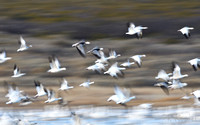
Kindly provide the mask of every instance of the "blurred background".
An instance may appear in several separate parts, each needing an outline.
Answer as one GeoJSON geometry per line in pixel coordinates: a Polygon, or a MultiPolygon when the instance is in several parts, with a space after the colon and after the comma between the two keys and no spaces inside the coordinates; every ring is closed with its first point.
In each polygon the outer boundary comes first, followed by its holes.
{"type": "Polygon", "coordinates": [[[130,87],[152,87],[156,81],[154,78],[160,69],[163,69],[171,73],[171,61],[177,62],[182,69],[183,74],[189,74],[188,78],[183,79],[183,82],[187,82],[189,88],[199,87],[199,71],[195,72],[187,61],[194,58],[199,57],[200,49],[199,36],[200,26],[200,2],[197,0],[170,0],[166,1],[156,0],[125,0],[121,1],[115,0],[56,0],[40,1],[42,0],[26,1],[22,0],[14,1],[0,0],[0,50],[7,50],[7,56],[14,58],[3,64],[0,64],[0,82],[3,87],[4,81],[15,83],[19,86],[27,87],[33,90],[31,94],[35,93],[33,80],[38,80],[45,85],[59,87],[59,79],[66,78],[71,85],[77,86],[88,79],[95,82],[94,86],[112,87],[116,84],[121,86],[130,87]],[[120,64],[125,61],[131,56],[138,54],[146,54],[147,58],[143,58],[143,65],[140,69],[135,65],[125,71],[125,78],[115,79],[109,76],[100,74],[86,70],[88,66],[93,65],[96,58],[89,54],[84,58],[81,57],[76,49],[71,47],[72,44],[84,39],[92,43],[86,47],[89,50],[96,46],[103,47],[107,56],[109,47],[114,50],[122,56],[110,62],[108,67],[117,61],[120,64]],[[62,67],[67,67],[66,71],[54,74],[47,73],[49,66],[48,57],[53,54],[57,55],[62,67]],[[126,35],[128,22],[132,22],[138,25],[146,26],[149,28],[143,31],[143,39],[138,39],[134,36],[130,36],[126,35]],[[21,34],[28,44],[32,44],[33,47],[26,51],[17,53],[18,46],[18,41],[21,34]],[[27,75],[20,78],[11,78],[14,64],[18,65],[22,72],[28,73],[27,75]],[[190,26],[195,28],[191,32],[191,38],[187,39],[177,30],[185,26],[190,26]]]}

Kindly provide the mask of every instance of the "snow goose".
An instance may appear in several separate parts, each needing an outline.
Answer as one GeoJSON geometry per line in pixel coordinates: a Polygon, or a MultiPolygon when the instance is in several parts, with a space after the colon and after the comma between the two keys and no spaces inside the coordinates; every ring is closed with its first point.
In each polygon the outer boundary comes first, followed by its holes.
{"type": "Polygon", "coordinates": [[[46,103],[50,103],[61,100],[63,99],[61,97],[57,98],[56,99],[55,94],[53,90],[48,90],[47,88],[47,93],[48,99],[44,102],[46,103]]]}
{"type": "Polygon", "coordinates": [[[200,105],[200,90],[197,90],[193,92],[190,94],[194,95],[195,99],[195,105],[200,105]]]}
{"type": "Polygon", "coordinates": [[[28,100],[28,96],[24,96],[22,93],[22,91],[19,91],[19,90],[16,86],[14,90],[13,86],[9,85],[8,88],[8,94],[4,97],[8,97],[8,100],[10,101],[6,102],[6,104],[10,104],[24,102],[27,100],[28,100]]]}
{"type": "Polygon", "coordinates": [[[106,57],[103,51],[99,51],[100,57],[101,55],[100,59],[98,59],[94,62],[96,63],[100,63],[107,64],[109,59],[109,57],[106,57]]]}
{"type": "Polygon", "coordinates": [[[199,58],[195,58],[193,59],[188,61],[188,64],[189,62],[192,66],[195,72],[196,71],[197,71],[198,68],[200,68],[200,59],[199,58]]]}
{"type": "Polygon", "coordinates": [[[34,80],[35,85],[37,93],[34,97],[36,97],[34,98],[40,97],[48,94],[47,93],[46,87],[45,89],[42,84],[38,81],[34,80]]]}
{"type": "Polygon", "coordinates": [[[185,37],[187,40],[190,36],[190,30],[193,30],[195,28],[191,27],[184,27],[178,30],[178,31],[182,33],[185,37]]]}
{"type": "Polygon", "coordinates": [[[61,88],[60,86],[59,90],[68,90],[74,88],[73,86],[69,86],[68,83],[68,81],[67,80],[63,78],[62,82],[61,83],[61,88]]]}
{"type": "Polygon", "coordinates": [[[99,52],[103,50],[103,48],[100,48],[97,46],[95,47],[86,53],[91,53],[96,57],[100,59],[101,58],[101,54],[99,52]]]}
{"type": "Polygon", "coordinates": [[[99,73],[101,73],[107,69],[104,67],[108,65],[106,64],[98,63],[94,63],[96,64],[90,66],[85,69],[89,70],[96,71],[99,73]]]}
{"type": "Polygon", "coordinates": [[[84,57],[86,56],[85,51],[85,46],[86,44],[90,44],[90,42],[83,40],[79,41],[79,42],[72,45],[72,47],[76,47],[76,48],[81,56],[84,57]]]}
{"type": "Polygon", "coordinates": [[[127,102],[132,101],[130,100],[137,98],[134,96],[130,96],[130,91],[126,89],[123,90],[123,91],[117,86],[116,85],[114,89],[115,95],[113,95],[106,101],[115,101],[116,103],[117,104],[126,105],[127,102]]]}
{"type": "Polygon", "coordinates": [[[142,38],[142,30],[144,29],[148,29],[148,27],[136,26],[135,27],[134,23],[130,23],[128,28],[128,32],[126,32],[126,34],[131,35],[137,34],[136,35],[138,39],[141,38],[142,38]]]}
{"type": "Polygon", "coordinates": [[[108,60],[109,59],[114,59],[122,55],[116,53],[116,51],[110,49],[109,54],[108,60]]]}
{"type": "Polygon", "coordinates": [[[118,64],[118,62],[114,63],[105,73],[104,71],[104,74],[108,74],[113,77],[118,78],[118,74],[121,74],[119,75],[123,76],[123,72],[120,70],[124,70],[127,68],[122,68],[117,66],[118,64]]]}
{"type": "Polygon", "coordinates": [[[131,67],[131,65],[136,64],[134,62],[130,62],[129,58],[127,61],[127,62],[122,63],[120,66],[127,67],[131,67]]]}
{"type": "Polygon", "coordinates": [[[50,69],[46,72],[56,73],[62,71],[67,69],[65,68],[61,68],[61,66],[58,60],[55,56],[51,56],[53,57],[49,57],[50,69]]]}
{"type": "Polygon", "coordinates": [[[157,73],[159,74],[154,78],[157,79],[162,79],[167,82],[171,79],[170,78],[169,76],[173,74],[171,73],[168,74],[164,71],[166,70],[161,70],[157,73]]]}
{"type": "Polygon", "coordinates": [[[153,85],[159,87],[165,92],[165,94],[169,95],[169,90],[168,89],[170,84],[167,82],[160,82],[153,85]]]}
{"type": "Polygon", "coordinates": [[[185,83],[183,83],[178,79],[173,79],[172,84],[168,86],[168,88],[173,89],[181,89],[189,84],[185,83]]]}
{"type": "Polygon", "coordinates": [[[6,51],[4,49],[1,54],[0,52],[0,63],[3,63],[8,60],[13,59],[11,57],[7,57],[6,55],[6,51]]]}
{"type": "Polygon", "coordinates": [[[141,58],[144,57],[146,57],[146,55],[135,55],[131,57],[129,58],[131,58],[137,63],[138,67],[141,67],[142,63],[142,62],[141,58]]]}
{"type": "Polygon", "coordinates": [[[18,68],[16,64],[14,66],[13,76],[11,77],[20,77],[26,74],[27,73],[21,73],[20,69],[18,68]]]}
{"type": "Polygon", "coordinates": [[[22,38],[24,37],[20,36],[20,41],[19,39],[20,48],[16,51],[18,52],[26,50],[31,47],[33,46],[31,45],[27,46],[26,43],[26,41],[22,38]]]}
{"type": "Polygon", "coordinates": [[[87,81],[79,85],[79,86],[83,86],[84,87],[89,88],[90,85],[95,83],[93,82],[95,81],[92,82],[88,79],[87,81]]]}
{"type": "Polygon", "coordinates": [[[172,64],[173,72],[172,77],[169,78],[172,79],[180,79],[185,77],[189,77],[188,76],[187,74],[183,75],[181,74],[181,70],[179,66],[177,65],[179,64],[173,63],[172,64]]]}

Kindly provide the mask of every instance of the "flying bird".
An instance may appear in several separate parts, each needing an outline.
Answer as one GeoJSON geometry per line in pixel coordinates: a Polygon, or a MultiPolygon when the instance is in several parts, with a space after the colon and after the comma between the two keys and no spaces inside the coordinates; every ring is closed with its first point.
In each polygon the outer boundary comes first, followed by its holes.
{"type": "Polygon", "coordinates": [[[96,71],[96,72],[101,73],[107,69],[104,67],[109,65],[107,64],[99,63],[95,63],[95,64],[90,66],[85,69],[89,70],[96,71]]]}
{"type": "Polygon", "coordinates": [[[26,74],[27,73],[21,73],[20,69],[18,68],[16,64],[14,66],[13,76],[11,77],[20,77],[26,74]]]}
{"type": "Polygon", "coordinates": [[[135,55],[129,58],[133,59],[137,64],[139,68],[140,67],[142,66],[142,62],[141,58],[144,57],[146,57],[146,55],[135,55]]]}
{"type": "Polygon", "coordinates": [[[171,85],[170,85],[167,87],[173,90],[176,89],[181,89],[189,84],[185,83],[183,83],[178,79],[173,79],[171,85]]]}
{"type": "Polygon", "coordinates": [[[72,47],[76,47],[76,48],[81,56],[84,57],[86,57],[85,49],[85,45],[88,44],[90,44],[90,42],[83,40],[79,41],[79,42],[72,45],[72,47]]]}
{"type": "Polygon", "coordinates": [[[176,79],[174,80],[180,79],[186,77],[188,77],[188,74],[186,74],[182,75],[181,73],[181,69],[178,64],[177,64],[173,62],[172,65],[173,73],[171,77],[169,78],[172,79],[176,79]]]}
{"type": "Polygon", "coordinates": [[[48,90],[47,88],[47,95],[48,99],[44,102],[46,103],[50,103],[61,100],[63,99],[61,97],[57,98],[56,99],[55,94],[53,90],[48,90]]]}
{"type": "Polygon", "coordinates": [[[130,100],[137,98],[135,96],[131,96],[130,91],[128,89],[124,89],[123,91],[117,86],[116,85],[114,89],[115,95],[113,95],[110,97],[109,98],[107,101],[115,101],[116,103],[117,104],[126,105],[127,102],[132,101],[130,100]]]}
{"type": "Polygon", "coordinates": [[[129,58],[127,61],[127,62],[122,63],[120,66],[127,67],[131,67],[131,65],[136,64],[134,62],[130,62],[129,58]]]}
{"type": "Polygon", "coordinates": [[[36,98],[39,97],[46,95],[47,95],[47,91],[45,87],[44,89],[44,87],[40,82],[35,80],[36,81],[34,81],[37,93],[34,97],[36,98]]]}
{"type": "Polygon", "coordinates": [[[124,75],[122,71],[123,70],[127,69],[126,68],[122,68],[117,66],[118,64],[118,62],[114,63],[105,73],[104,71],[104,74],[108,74],[113,77],[118,78],[118,74],[120,74],[122,77],[124,75]]]}
{"type": "Polygon", "coordinates": [[[187,40],[191,35],[190,34],[190,30],[193,30],[195,28],[191,27],[184,27],[178,30],[178,32],[181,32],[185,37],[187,40]]]}
{"type": "Polygon", "coordinates": [[[55,56],[51,56],[53,57],[49,57],[50,69],[46,72],[56,73],[62,71],[67,69],[65,68],[61,68],[61,66],[58,60],[55,56]]]}
{"type": "Polygon", "coordinates": [[[117,52],[111,49],[109,51],[109,55],[108,59],[114,59],[121,56],[122,55],[115,53],[117,52]]]}
{"type": "Polygon", "coordinates": [[[11,57],[7,57],[6,55],[6,51],[4,49],[1,54],[0,52],[0,63],[3,63],[7,61],[8,60],[13,59],[11,57]]]}
{"type": "Polygon", "coordinates": [[[195,72],[196,71],[197,71],[198,68],[200,68],[200,59],[199,58],[195,58],[193,59],[188,61],[188,64],[189,62],[192,66],[195,72]]]}
{"type": "Polygon", "coordinates": [[[165,94],[169,95],[169,85],[171,85],[167,82],[160,82],[153,85],[159,87],[165,92],[165,94]]]}
{"type": "Polygon", "coordinates": [[[137,34],[136,35],[138,39],[141,38],[142,38],[142,30],[144,29],[148,29],[148,27],[139,26],[135,26],[135,24],[133,23],[129,23],[128,32],[126,32],[126,34],[131,35],[137,34]]]}
{"type": "Polygon", "coordinates": [[[101,51],[104,52],[102,51],[103,49],[104,48],[100,48],[97,46],[95,47],[86,53],[91,53],[96,57],[99,59],[101,58],[100,50],[101,51]]]}
{"type": "Polygon", "coordinates": [[[60,86],[59,90],[68,90],[74,88],[73,86],[69,86],[68,83],[68,81],[67,80],[63,78],[62,82],[61,83],[61,88],[60,86]]]}
{"type": "Polygon", "coordinates": [[[161,70],[157,73],[159,74],[154,78],[157,79],[162,79],[167,82],[169,82],[170,78],[169,76],[173,74],[172,73],[168,73],[168,74],[164,71],[166,70],[161,70]]]}
{"type": "Polygon", "coordinates": [[[90,85],[95,83],[94,82],[93,80],[92,82],[88,79],[87,81],[79,85],[79,86],[83,86],[84,87],[89,88],[90,85]]]}
{"type": "Polygon", "coordinates": [[[22,38],[24,37],[20,36],[20,41],[19,39],[20,48],[16,51],[18,52],[26,50],[31,47],[33,46],[31,45],[27,46],[26,43],[26,41],[22,38]]]}

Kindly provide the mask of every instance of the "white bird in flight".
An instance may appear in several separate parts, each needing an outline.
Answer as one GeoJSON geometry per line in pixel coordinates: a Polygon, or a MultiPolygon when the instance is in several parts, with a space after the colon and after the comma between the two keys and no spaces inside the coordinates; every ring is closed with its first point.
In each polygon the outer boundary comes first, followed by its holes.
{"type": "Polygon", "coordinates": [[[136,27],[134,23],[130,23],[128,28],[128,32],[126,32],[126,34],[131,35],[137,34],[136,35],[138,39],[141,38],[142,38],[142,30],[144,29],[148,29],[148,27],[137,26],[136,27]]]}
{"type": "Polygon", "coordinates": [[[167,82],[160,82],[153,85],[159,87],[165,92],[165,94],[169,95],[169,85],[171,85],[167,82]]]}
{"type": "Polygon", "coordinates": [[[171,77],[169,78],[172,79],[180,79],[186,77],[188,77],[188,74],[184,74],[184,75],[181,74],[181,70],[179,66],[177,65],[179,64],[173,63],[172,62],[173,73],[171,77]]]}
{"type": "Polygon", "coordinates": [[[3,63],[7,61],[8,60],[13,59],[11,57],[7,57],[6,55],[6,51],[4,49],[1,54],[0,52],[0,63],[3,63]]]}
{"type": "Polygon", "coordinates": [[[95,83],[94,82],[93,80],[92,82],[88,79],[87,81],[79,85],[79,86],[83,86],[84,87],[89,88],[90,85],[95,83]]]}
{"type": "Polygon", "coordinates": [[[47,88],[47,93],[48,99],[44,102],[46,103],[50,103],[61,100],[63,99],[61,97],[57,98],[56,99],[55,94],[53,90],[48,90],[47,88]]]}
{"type": "Polygon", "coordinates": [[[193,30],[195,28],[191,27],[184,27],[178,30],[178,31],[182,33],[185,37],[187,40],[191,35],[190,34],[190,30],[193,30]]]}
{"type": "Polygon", "coordinates": [[[68,83],[68,81],[67,80],[63,78],[62,82],[61,83],[61,88],[60,86],[59,90],[68,90],[74,88],[73,86],[69,86],[68,83]]]}
{"type": "Polygon", "coordinates": [[[146,55],[135,55],[129,58],[133,59],[137,64],[139,68],[140,67],[142,66],[142,62],[141,58],[144,57],[146,57],[146,55]]]}
{"type": "Polygon", "coordinates": [[[101,58],[100,50],[101,52],[103,49],[104,48],[100,48],[97,46],[95,47],[86,53],[91,53],[96,57],[99,59],[101,58]]]}
{"type": "Polygon", "coordinates": [[[90,42],[83,40],[79,41],[79,42],[72,45],[72,47],[76,47],[76,48],[81,56],[84,57],[86,56],[85,50],[85,46],[86,44],[90,44],[90,42]]]}
{"type": "Polygon", "coordinates": [[[130,62],[129,58],[127,61],[127,62],[122,63],[120,66],[127,67],[131,67],[131,65],[136,64],[134,62],[130,62]]]}
{"type": "Polygon", "coordinates": [[[24,37],[20,36],[20,41],[19,39],[20,48],[16,51],[18,52],[26,50],[31,47],[33,46],[31,45],[27,46],[26,43],[26,41],[22,38],[24,37]]]}
{"type": "Polygon", "coordinates": [[[190,94],[194,95],[195,98],[194,102],[195,100],[195,105],[199,105],[198,106],[200,105],[200,90],[197,90],[195,91],[190,94]]]}
{"type": "Polygon", "coordinates": [[[199,58],[195,58],[193,59],[188,61],[188,64],[189,62],[192,66],[195,72],[196,71],[197,71],[198,68],[200,68],[200,59],[199,58]]]}
{"type": "Polygon", "coordinates": [[[116,51],[112,50],[109,51],[109,55],[108,59],[114,59],[121,56],[121,55],[116,53],[116,51]]]}
{"type": "Polygon", "coordinates": [[[178,79],[173,79],[172,82],[172,84],[167,87],[173,90],[176,89],[181,89],[189,84],[185,83],[183,83],[178,79]]]}
{"type": "Polygon", "coordinates": [[[89,70],[96,71],[99,73],[101,73],[107,69],[104,67],[109,65],[107,64],[99,63],[95,63],[95,64],[90,66],[85,69],[89,70]]]}
{"type": "Polygon", "coordinates": [[[123,91],[117,86],[116,85],[114,89],[115,95],[113,95],[106,101],[115,101],[116,103],[117,104],[126,105],[127,102],[132,101],[130,100],[137,98],[135,96],[131,96],[130,93],[130,91],[126,89],[123,90],[123,91]]]}
{"type": "Polygon", "coordinates": [[[172,73],[168,73],[168,75],[164,70],[160,70],[158,73],[158,75],[154,78],[157,79],[162,79],[167,82],[171,79],[170,78],[169,76],[173,74],[172,73]]]}
{"type": "Polygon", "coordinates": [[[65,68],[61,68],[61,66],[58,60],[55,56],[51,56],[53,57],[49,57],[50,69],[46,72],[56,73],[62,71],[67,69],[65,68]]]}
{"type": "Polygon", "coordinates": [[[11,77],[20,77],[26,74],[27,73],[21,73],[20,69],[18,68],[16,64],[14,66],[13,76],[11,77]]]}
{"type": "Polygon", "coordinates": [[[47,91],[45,87],[44,89],[44,87],[40,82],[35,80],[36,81],[34,81],[37,93],[34,97],[36,98],[39,97],[46,95],[47,95],[47,91]]]}
{"type": "Polygon", "coordinates": [[[121,74],[119,75],[123,76],[123,72],[120,70],[124,70],[127,68],[122,68],[117,66],[118,64],[118,62],[114,63],[105,73],[104,71],[104,74],[108,74],[113,77],[118,78],[118,74],[121,74]]]}

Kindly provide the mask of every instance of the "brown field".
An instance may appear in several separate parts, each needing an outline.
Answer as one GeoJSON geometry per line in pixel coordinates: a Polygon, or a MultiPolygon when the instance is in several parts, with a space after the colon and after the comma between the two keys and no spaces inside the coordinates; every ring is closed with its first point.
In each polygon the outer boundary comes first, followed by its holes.
{"type": "MultiPolygon", "coordinates": [[[[7,50],[7,56],[12,57],[12,59],[3,64],[0,64],[0,79],[1,87],[0,94],[1,98],[0,102],[0,106],[5,107],[21,107],[17,104],[9,105],[4,104],[7,100],[5,97],[7,91],[4,87],[4,81],[6,81],[10,84],[14,83],[22,90],[30,96],[34,96],[36,93],[33,80],[39,80],[47,88],[51,88],[61,95],[66,101],[73,101],[69,104],[73,106],[82,105],[93,105],[100,106],[111,105],[116,106],[115,102],[107,102],[106,100],[114,93],[113,88],[115,84],[116,84],[122,87],[130,88],[133,95],[134,95],[138,98],[128,103],[128,106],[137,105],[144,103],[152,103],[156,106],[175,105],[179,104],[188,105],[188,106],[193,104],[193,100],[182,100],[179,98],[185,95],[181,90],[175,90],[171,92],[170,96],[165,95],[161,89],[153,86],[153,84],[157,82],[154,78],[159,70],[162,69],[166,70],[167,72],[171,72],[170,66],[172,61],[174,61],[178,63],[182,69],[183,74],[189,74],[189,77],[183,79],[182,82],[189,83],[185,91],[188,93],[199,88],[199,71],[194,72],[191,66],[186,62],[190,59],[198,57],[200,51],[199,49],[200,45],[198,35],[194,35],[189,39],[187,40],[182,37],[178,39],[182,43],[165,44],[166,40],[161,38],[145,37],[139,40],[134,38],[125,40],[107,39],[99,39],[91,41],[91,45],[87,45],[87,51],[97,45],[104,48],[106,54],[108,54],[108,49],[111,48],[115,50],[122,55],[122,56],[110,62],[110,65],[117,61],[121,63],[131,56],[137,54],[146,54],[147,58],[143,58],[143,65],[140,69],[136,65],[124,71],[125,77],[123,78],[115,79],[107,75],[100,74],[84,69],[91,65],[92,65],[96,59],[88,53],[87,58],[82,58],[79,54],[76,49],[71,47],[72,44],[78,41],[69,39],[65,36],[61,35],[52,35],[40,38],[23,35],[24,38],[28,43],[33,45],[33,47],[26,51],[17,53],[16,51],[19,46],[17,42],[19,35],[13,35],[4,33],[0,33],[1,48],[7,50]],[[48,58],[51,54],[55,54],[60,61],[62,66],[67,67],[67,70],[62,72],[53,74],[47,73],[49,67],[48,58]],[[70,85],[73,85],[75,88],[68,92],[58,92],[59,82],[63,77],[67,79],[70,85]],[[21,71],[27,73],[27,75],[20,78],[11,78],[14,64],[16,64],[20,67],[21,71]],[[96,83],[89,89],[82,88],[78,86],[83,82],[89,78],[96,83]]],[[[38,99],[32,104],[25,106],[31,108],[43,106],[47,97],[43,97],[38,99]]]]}

